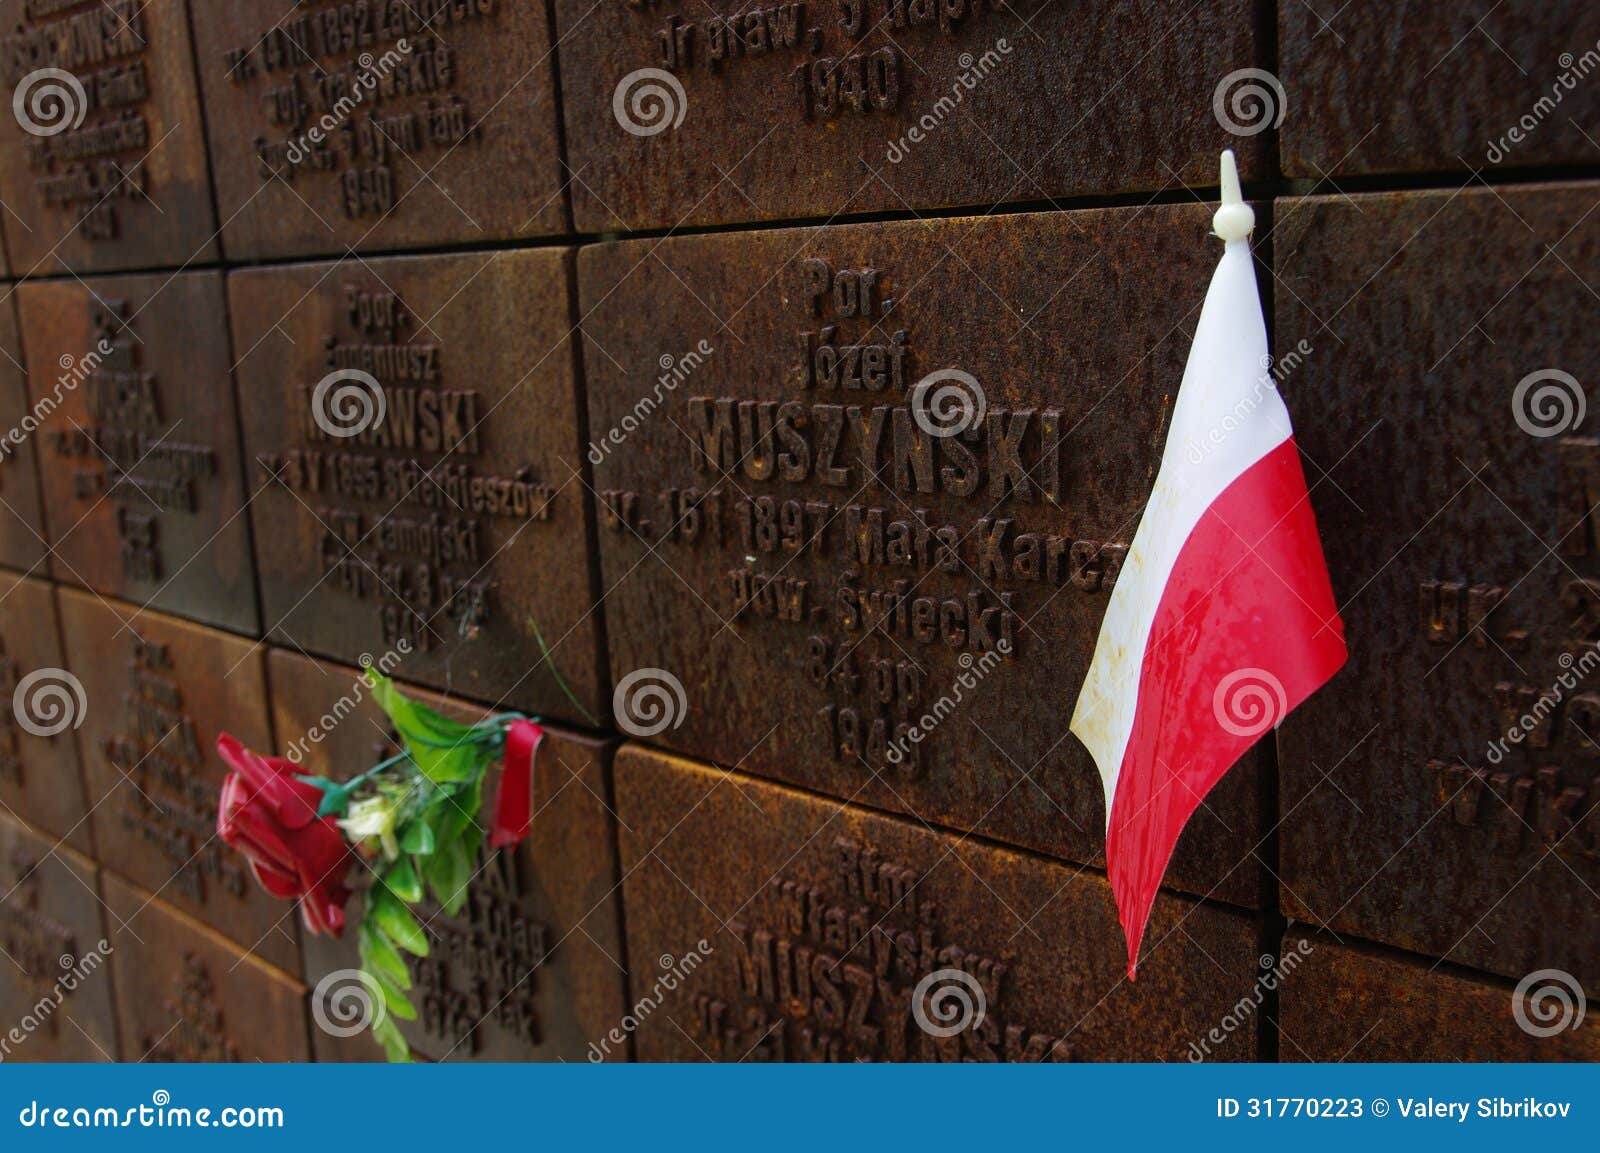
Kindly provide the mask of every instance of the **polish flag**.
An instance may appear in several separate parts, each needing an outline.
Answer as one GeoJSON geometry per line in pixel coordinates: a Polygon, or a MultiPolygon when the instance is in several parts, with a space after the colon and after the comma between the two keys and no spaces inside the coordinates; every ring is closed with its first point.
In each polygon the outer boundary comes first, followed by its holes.
{"type": "Polygon", "coordinates": [[[1089,672],[1070,726],[1091,752],[1103,777],[1107,814],[1106,864],[1128,947],[1130,979],[1134,977],[1142,935],[1163,875],[1182,829],[1213,786],[1247,749],[1332,676],[1346,660],[1345,642],[1289,418],[1271,375],[1266,332],[1248,239],[1255,217],[1242,198],[1232,151],[1222,158],[1223,207],[1214,216],[1214,232],[1226,243],[1203,306],[1176,402],[1158,477],[1109,602],[1089,672]]]}

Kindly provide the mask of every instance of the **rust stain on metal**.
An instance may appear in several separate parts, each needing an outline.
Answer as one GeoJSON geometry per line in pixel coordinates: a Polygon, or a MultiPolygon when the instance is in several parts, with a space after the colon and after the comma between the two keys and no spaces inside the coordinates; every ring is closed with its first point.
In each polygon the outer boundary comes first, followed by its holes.
{"type": "Polygon", "coordinates": [[[1313,500],[1349,642],[1350,663],[1281,728],[1282,898],[1286,910],[1307,921],[1514,978],[1547,965],[1567,969],[1595,990],[1600,956],[1600,775],[1594,753],[1600,733],[1600,553],[1592,511],[1600,497],[1600,444],[1580,414],[1585,388],[1600,376],[1587,283],[1600,278],[1600,184],[1282,200],[1277,205],[1278,355],[1296,358],[1282,384],[1313,479],[1313,500]]]}
{"type": "Polygon", "coordinates": [[[1278,5],[1280,75],[1292,104],[1281,128],[1284,173],[1320,181],[1331,175],[1429,172],[1593,163],[1595,147],[1578,124],[1596,105],[1572,54],[1600,42],[1600,10],[1584,0],[1510,0],[1500,3],[1392,5],[1372,0],[1357,0],[1332,14],[1302,3],[1278,5]]]}

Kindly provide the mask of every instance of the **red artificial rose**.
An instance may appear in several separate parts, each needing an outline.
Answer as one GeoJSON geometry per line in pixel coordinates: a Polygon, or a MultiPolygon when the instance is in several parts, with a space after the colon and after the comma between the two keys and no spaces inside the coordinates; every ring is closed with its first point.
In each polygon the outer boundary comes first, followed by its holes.
{"type": "Polygon", "coordinates": [[[217,741],[218,752],[233,770],[223,784],[217,826],[219,837],[249,858],[259,883],[274,897],[299,900],[307,927],[314,933],[338,936],[345,925],[344,907],[351,893],[343,881],[355,858],[334,818],[316,816],[324,791],[297,779],[295,764],[284,758],[264,758],[246,748],[226,732],[217,741]]]}

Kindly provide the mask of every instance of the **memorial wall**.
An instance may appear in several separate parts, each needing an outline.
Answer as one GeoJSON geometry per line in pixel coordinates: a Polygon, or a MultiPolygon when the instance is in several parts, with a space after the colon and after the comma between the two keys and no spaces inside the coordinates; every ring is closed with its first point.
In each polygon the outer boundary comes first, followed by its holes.
{"type": "Polygon", "coordinates": [[[1600,376],[1600,10],[1588,3],[1203,0],[699,0],[0,0],[0,815],[0,1059],[31,1061],[659,1061],[1600,1060],[1600,1033],[1566,1026],[1600,983],[1600,440],[1587,398],[1600,376]],[[1287,405],[1349,660],[1323,687],[1264,722],[1177,835],[1132,974],[1123,891],[1107,853],[1109,786],[1071,725],[1108,613],[1164,459],[1224,457],[1251,401],[1198,442],[1168,441],[1221,243],[1212,233],[1221,151],[1231,148],[1255,222],[1249,251],[1272,350],[1257,384],[1287,405]],[[958,426],[932,427],[918,399],[934,384],[959,391],[958,426]]]}

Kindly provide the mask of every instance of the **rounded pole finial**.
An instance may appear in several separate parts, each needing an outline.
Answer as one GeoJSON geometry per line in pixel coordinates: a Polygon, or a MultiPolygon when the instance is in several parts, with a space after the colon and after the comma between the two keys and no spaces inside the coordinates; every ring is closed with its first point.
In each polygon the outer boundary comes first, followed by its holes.
{"type": "Polygon", "coordinates": [[[1253,211],[1243,200],[1235,157],[1231,148],[1221,152],[1220,167],[1221,206],[1213,216],[1213,232],[1225,241],[1241,240],[1249,236],[1253,229],[1255,220],[1253,211]]]}

